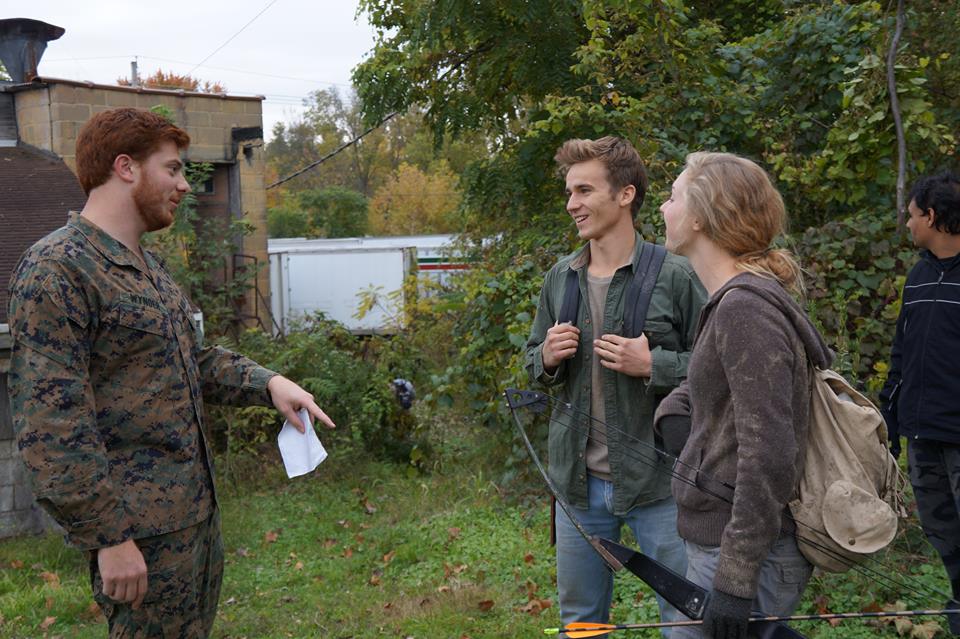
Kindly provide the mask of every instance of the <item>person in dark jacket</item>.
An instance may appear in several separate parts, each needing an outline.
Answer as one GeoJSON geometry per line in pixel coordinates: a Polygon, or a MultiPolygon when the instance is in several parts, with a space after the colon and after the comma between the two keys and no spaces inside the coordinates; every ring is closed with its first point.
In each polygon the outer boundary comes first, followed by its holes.
{"type": "MultiPolygon", "coordinates": [[[[960,178],[955,173],[945,172],[918,180],[910,195],[908,228],[917,247],[921,249],[920,259],[907,276],[892,350],[890,371],[881,398],[893,454],[899,457],[901,436],[906,438],[910,480],[913,487],[923,530],[943,560],[952,588],[953,608],[960,597],[960,178]]],[[[953,634],[960,634],[960,617],[950,616],[953,634]]]]}
{"type": "Polygon", "coordinates": [[[802,292],[801,270],[789,252],[770,246],[785,226],[786,213],[782,199],[764,170],[751,161],[726,153],[693,153],[673,186],[670,198],[662,205],[668,249],[687,257],[710,297],[702,312],[685,382],[663,400],[656,414],[658,428],[671,430],[670,421],[687,416],[691,431],[679,458],[672,486],[678,509],[677,528],[687,547],[687,578],[710,591],[704,610],[702,627],[675,628],[672,639],[739,639],[746,636],[749,614],[788,615],[796,608],[813,567],[799,551],[786,504],[795,499],[806,456],[810,394],[810,362],[821,368],[829,366],[831,354],[792,293],[802,292]]]}

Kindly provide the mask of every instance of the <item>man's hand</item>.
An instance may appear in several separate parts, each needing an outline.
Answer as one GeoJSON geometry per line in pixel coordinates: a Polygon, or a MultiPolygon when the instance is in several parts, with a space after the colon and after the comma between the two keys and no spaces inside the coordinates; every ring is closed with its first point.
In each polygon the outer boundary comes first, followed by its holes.
{"type": "Polygon", "coordinates": [[[147,569],[143,556],[135,542],[131,539],[117,545],[100,548],[97,553],[98,566],[103,584],[103,594],[115,602],[130,603],[133,609],[139,608],[147,591],[148,580],[147,575],[147,569]]]}
{"type": "Polygon", "coordinates": [[[298,413],[301,409],[306,409],[313,418],[323,423],[329,428],[335,428],[335,424],[314,401],[313,395],[308,392],[292,381],[280,375],[276,375],[268,380],[267,389],[275,408],[301,433],[305,433],[305,426],[301,423],[298,413]]]}
{"type": "Polygon", "coordinates": [[[575,355],[578,347],[580,330],[576,327],[568,323],[561,324],[557,323],[548,330],[541,353],[545,370],[549,374],[553,374],[563,360],[571,358],[575,355]]]}
{"type": "Polygon", "coordinates": [[[594,348],[600,359],[600,364],[606,368],[634,377],[650,377],[652,370],[652,358],[647,337],[643,334],[636,338],[628,338],[617,335],[605,334],[599,339],[594,341],[594,348]]]}

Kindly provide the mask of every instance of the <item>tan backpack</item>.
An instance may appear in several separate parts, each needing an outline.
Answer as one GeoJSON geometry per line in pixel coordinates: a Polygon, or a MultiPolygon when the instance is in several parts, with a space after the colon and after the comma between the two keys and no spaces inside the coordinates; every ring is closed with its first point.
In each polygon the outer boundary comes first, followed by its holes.
{"type": "Polygon", "coordinates": [[[903,495],[905,480],[888,448],[887,430],[880,412],[868,399],[851,387],[843,377],[831,370],[812,368],[808,442],[803,473],[799,483],[797,499],[788,504],[797,526],[796,535],[801,553],[817,567],[829,572],[844,572],[889,544],[896,534],[898,515],[904,516],[903,495]]]}

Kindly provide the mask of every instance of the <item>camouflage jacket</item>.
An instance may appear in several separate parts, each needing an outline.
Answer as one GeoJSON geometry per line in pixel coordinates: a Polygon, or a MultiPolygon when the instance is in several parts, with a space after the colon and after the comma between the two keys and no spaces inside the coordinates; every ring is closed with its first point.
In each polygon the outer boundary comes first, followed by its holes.
{"type": "Polygon", "coordinates": [[[237,354],[218,347],[203,347],[186,298],[156,258],[145,251],[146,265],[132,251],[81,216],[72,214],[68,224],[39,241],[25,253],[12,277],[9,319],[13,346],[9,377],[11,406],[21,454],[32,479],[37,500],[66,531],[69,543],[86,550],[181,529],[209,517],[215,504],[211,451],[203,429],[203,401],[236,405],[270,405],[265,386],[274,373],[237,354]]]}

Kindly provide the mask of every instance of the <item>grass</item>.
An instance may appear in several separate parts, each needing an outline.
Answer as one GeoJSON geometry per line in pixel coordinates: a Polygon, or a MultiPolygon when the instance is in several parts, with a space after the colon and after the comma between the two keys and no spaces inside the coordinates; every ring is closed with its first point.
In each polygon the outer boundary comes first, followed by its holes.
{"type": "MultiPolygon", "coordinates": [[[[553,552],[548,545],[547,501],[538,484],[528,494],[506,493],[490,479],[489,444],[483,444],[485,430],[470,439],[449,443],[443,472],[411,477],[403,467],[336,452],[313,474],[287,481],[277,460],[258,463],[231,460],[229,476],[245,478],[220,487],[226,554],[225,578],[214,636],[222,639],[323,638],[475,639],[542,636],[542,628],[559,625],[553,552]]],[[[59,536],[13,539],[0,544],[0,637],[103,638],[107,630],[90,596],[86,559],[78,552],[65,547],[59,536]]],[[[903,594],[881,588],[856,573],[815,577],[798,612],[859,610],[903,599],[903,594]]],[[[913,575],[923,583],[945,589],[944,572],[914,525],[901,533],[895,548],[883,560],[887,571],[913,575]]],[[[650,589],[629,574],[618,574],[613,618],[615,622],[656,621],[656,605],[650,589]]],[[[898,637],[893,626],[874,627],[857,621],[834,626],[826,624],[796,624],[797,629],[816,639],[898,637]]]]}

